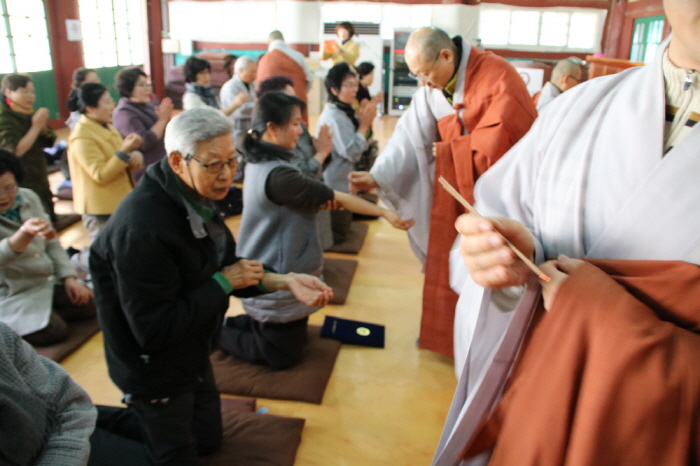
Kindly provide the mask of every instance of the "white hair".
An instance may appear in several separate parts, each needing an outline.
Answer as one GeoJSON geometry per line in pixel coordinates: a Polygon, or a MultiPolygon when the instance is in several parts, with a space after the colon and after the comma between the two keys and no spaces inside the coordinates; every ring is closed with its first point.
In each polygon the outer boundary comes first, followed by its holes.
{"type": "Polygon", "coordinates": [[[235,61],[234,70],[235,74],[247,68],[248,64],[251,63],[255,64],[255,60],[249,56],[247,55],[243,55],[235,61]]]}
{"type": "Polygon", "coordinates": [[[165,131],[164,142],[167,154],[178,152],[184,157],[195,155],[198,143],[203,142],[224,134],[231,134],[233,130],[232,122],[219,111],[213,108],[194,108],[181,113],[173,118],[168,124],[165,131]]]}

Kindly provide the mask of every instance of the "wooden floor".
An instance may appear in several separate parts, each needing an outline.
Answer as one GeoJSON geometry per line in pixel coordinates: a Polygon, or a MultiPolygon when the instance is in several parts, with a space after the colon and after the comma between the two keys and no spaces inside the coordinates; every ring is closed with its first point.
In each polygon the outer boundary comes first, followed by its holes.
{"type": "MultiPolygon", "coordinates": [[[[342,306],[328,306],[312,316],[309,323],[320,325],[327,314],[386,325],[386,349],[376,349],[345,345],[341,350],[322,405],[295,402],[258,399],[258,407],[268,407],[271,414],[306,418],[302,441],[295,465],[303,466],[429,465],[431,461],[456,383],[451,360],[428,351],[418,349],[416,345],[419,325],[423,277],[420,264],[411,251],[405,232],[394,230],[384,219],[369,221],[370,228],[367,239],[359,255],[326,254],[330,257],[357,258],[359,264],[346,304],[342,306]]],[[[104,358],[102,337],[99,333],[83,347],[64,361],[63,365],[75,380],[87,390],[95,403],[118,405],[121,394],[108,377],[104,358]]],[[[62,232],[61,241],[64,246],[80,247],[88,243],[86,230],[79,224],[62,232]]],[[[396,118],[383,117],[375,122],[375,135],[382,146],[394,128],[396,118]]],[[[236,235],[240,219],[238,215],[227,222],[236,235]]],[[[233,314],[241,312],[240,304],[233,298],[229,312],[233,314]]],[[[64,203],[57,206],[59,212],[70,211],[71,205],[64,203]]]]}

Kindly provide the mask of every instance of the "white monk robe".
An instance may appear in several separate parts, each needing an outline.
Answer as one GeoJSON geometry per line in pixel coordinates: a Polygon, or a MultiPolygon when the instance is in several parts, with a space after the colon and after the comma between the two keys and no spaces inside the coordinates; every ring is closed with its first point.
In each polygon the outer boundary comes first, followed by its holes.
{"type": "MultiPolygon", "coordinates": [[[[427,255],[430,223],[430,213],[432,208],[435,158],[433,154],[433,143],[439,140],[437,121],[456,112],[441,91],[422,85],[413,95],[411,105],[400,118],[391,137],[372,168],[371,173],[378,185],[377,194],[389,207],[404,218],[415,220],[415,225],[407,231],[411,247],[420,261],[425,264],[427,255]]],[[[461,101],[462,90],[464,86],[464,67],[461,67],[460,75],[456,87],[454,101],[461,101]]]]}
{"type": "Polygon", "coordinates": [[[536,106],[537,111],[541,112],[544,107],[551,102],[557,97],[562,94],[561,90],[555,86],[552,82],[548,81],[544,85],[542,89],[538,100],[536,106]]]}
{"type": "MultiPolygon", "coordinates": [[[[536,243],[536,263],[563,254],[573,257],[632,260],[680,260],[700,265],[700,216],[693,215],[700,201],[697,179],[700,168],[700,124],[696,126],[664,156],[665,88],[661,56],[668,45],[668,41],[659,48],[652,64],[586,82],[568,91],[545,109],[526,136],[479,180],[475,188],[476,206],[483,216],[505,216],[519,221],[533,233],[536,243]]],[[[493,374],[501,364],[507,368],[515,354],[511,350],[504,362],[502,350],[519,345],[520,332],[514,327],[527,328],[529,313],[538,298],[538,283],[532,279],[514,313],[506,305],[508,292],[488,290],[476,285],[467,275],[460,295],[455,322],[455,363],[462,373],[434,460],[434,466],[487,464],[485,455],[466,462],[458,461],[455,455],[467,442],[485,410],[490,409],[498,398],[503,384],[494,386],[486,373],[493,374]],[[492,363],[497,350],[500,356],[492,363]]],[[[454,274],[465,274],[462,260],[452,260],[454,274]]]]}

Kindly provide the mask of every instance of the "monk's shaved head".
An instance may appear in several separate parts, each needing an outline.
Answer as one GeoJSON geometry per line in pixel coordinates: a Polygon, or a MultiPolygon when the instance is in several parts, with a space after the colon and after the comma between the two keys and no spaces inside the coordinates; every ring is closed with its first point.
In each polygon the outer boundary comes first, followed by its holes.
{"type": "Polygon", "coordinates": [[[565,59],[558,62],[555,66],[552,71],[552,75],[551,79],[553,82],[557,82],[562,79],[566,75],[570,75],[576,78],[580,79],[581,75],[581,68],[579,64],[570,59],[565,59]]]}
{"type": "Polygon", "coordinates": [[[420,80],[424,85],[438,89],[443,89],[456,71],[456,63],[459,59],[457,46],[443,30],[436,28],[423,27],[415,30],[411,33],[407,42],[405,52],[405,60],[412,74],[420,80]]]}
{"type": "Polygon", "coordinates": [[[433,60],[442,49],[451,49],[455,54],[457,50],[454,43],[444,30],[437,28],[424,27],[414,30],[410,35],[406,47],[407,54],[410,49],[415,56],[427,61],[433,60]]]}

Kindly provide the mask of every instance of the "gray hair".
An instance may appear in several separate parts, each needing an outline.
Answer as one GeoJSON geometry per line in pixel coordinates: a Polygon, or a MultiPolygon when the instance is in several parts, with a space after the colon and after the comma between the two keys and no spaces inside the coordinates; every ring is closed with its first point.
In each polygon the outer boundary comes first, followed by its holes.
{"type": "Polygon", "coordinates": [[[574,71],[577,70],[581,71],[581,65],[571,58],[567,58],[559,61],[553,68],[551,77],[550,81],[556,83],[560,81],[565,75],[570,75],[574,76],[574,71]]]}
{"type": "Polygon", "coordinates": [[[284,40],[284,37],[281,31],[277,30],[274,30],[269,34],[268,38],[268,42],[271,42],[277,40],[284,40]]]}
{"type": "Polygon", "coordinates": [[[236,60],[234,67],[234,72],[237,73],[247,68],[248,64],[251,63],[255,64],[255,60],[248,55],[244,55],[242,56],[236,60]]]}
{"type": "Polygon", "coordinates": [[[219,111],[212,108],[194,108],[181,113],[173,118],[168,124],[165,131],[164,142],[167,154],[178,151],[183,157],[196,154],[198,142],[203,142],[224,134],[231,134],[233,130],[232,122],[219,111]]]}

